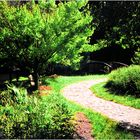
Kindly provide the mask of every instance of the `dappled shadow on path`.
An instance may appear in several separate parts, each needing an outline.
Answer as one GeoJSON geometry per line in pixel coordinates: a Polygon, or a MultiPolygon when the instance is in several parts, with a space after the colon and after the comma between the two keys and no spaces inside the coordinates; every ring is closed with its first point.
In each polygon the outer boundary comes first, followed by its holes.
{"type": "Polygon", "coordinates": [[[123,129],[121,130],[125,130],[132,133],[134,135],[135,139],[140,139],[140,125],[136,124],[138,125],[134,125],[133,123],[133,125],[128,122],[119,122],[118,125],[117,129],[118,127],[119,130],[123,129]]]}

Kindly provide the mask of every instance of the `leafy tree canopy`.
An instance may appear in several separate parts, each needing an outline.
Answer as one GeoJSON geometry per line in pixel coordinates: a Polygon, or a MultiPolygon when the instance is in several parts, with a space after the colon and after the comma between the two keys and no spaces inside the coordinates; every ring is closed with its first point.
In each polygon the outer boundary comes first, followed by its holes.
{"type": "Polygon", "coordinates": [[[55,4],[54,0],[49,2],[45,1],[40,1],[37,5],[33,2],[28,2],[27,4],[19,6],[11,6],[5,1],[0,1],[0,33],[1,31],[0,38],[0,59],[7,59],[7,65],[9,61],[9,66],[17,66],[21,68],[25,68],[26,67],[35,73],[39,73],[46,69],[48,64],[53,62],[56,63],[60,63],[64,65],[71,65],[76,66],[81,59],[82,58],[80,54],[83,52],[92,51],[93,49],[89,43],[90,37],[93,33],[94,29],[91,25],[92,17],[88,11],[81,10],[82,7],[86,5],[87,2],[85,0],[79,1],[71,1],[57,4],[55,4]]]}
{"type": "Polygon", "coordinates": [[[112,46],[116,46],[114,45],[120,46],[124,48],[132,48],[135,50],[139,47],[140,43],[140,22],[139,24],[140,18],[140,2],[137,1],[133,2],[120,1],[116,2],[107,1],[103,2],[104,1],[100,2],[99,1],[97,2],[89,2],[89,3],[93,17],[94,17],[93,22],[97,24],[96,25],[97,28],[92,38],[92,42],[100,49],[103,47],[112,46]]]}

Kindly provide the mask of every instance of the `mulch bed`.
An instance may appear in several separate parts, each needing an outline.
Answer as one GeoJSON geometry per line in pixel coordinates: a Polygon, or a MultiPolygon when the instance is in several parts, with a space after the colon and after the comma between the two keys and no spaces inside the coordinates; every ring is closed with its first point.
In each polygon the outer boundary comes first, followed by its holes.
{"type": "Polygon", "coordinates": [[[53,89],[49,86],[41,85],[43,86],[39,86],[39,95],[42,96],[47,96],[49,94],[50,90],[51,90],[53,89]]]}
{"type": "Polygon", "coordinates": [[[92,136],[92,128],[91,124],[88,119],[82,112],[78,112],[76,115],[75,119],[76,123],[75,129],[76,133],[74,134],[74,138],[89,140],[94,140],[94,138],[92,136]]]}
{"type": "Polygon", "coordinates": [[[60,77],[60,75],[54,74],[52,75],[50,75],[49,78],[56,78],[60,77]]]}
{"type": "Polygon", "coordinates": [[[39,90],[51,90],[53,89],[49,86],[41,85],[43,86],[39,86],[39,90]]]}

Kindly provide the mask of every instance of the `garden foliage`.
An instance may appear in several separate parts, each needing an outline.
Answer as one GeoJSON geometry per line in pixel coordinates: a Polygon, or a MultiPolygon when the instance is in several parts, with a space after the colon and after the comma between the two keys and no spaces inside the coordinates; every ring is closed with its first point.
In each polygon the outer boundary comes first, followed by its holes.
{"type": "Polygon", "coordinates": [[[94,35],[93,40],[95,40],[96,45],[99,49],[102,48],[112,46],[117,46],[119,47],[132,49],[132,51],[135,51],[140,45],[140,40],[139,33],[140,33],[139,29],[140,23],[139,25],[140,13],[140,2],[136,1],[138,2],[128,1],[130,2],[122,1],[117,1],[113,2],[107,1],[96,1],[93,3],[94,2],[89,2],[90,4],[91,11],[94,18],[94,23],[97,27],[97,28],[94,35]]]}
{"type": "Polygon", "coordinates": [[[73,132],[73,125],[71,121],[72,114],[68,111],[67,104],[65,103],[63,98],[56,94],[51,94],[46,97],[39,97],[41,98],[34,96],[27,96],[27,91],[24,89],[19,89],[13,86],[9,86],[10,89],[6,91],[1,92],[0,95],[1,100],[0,105],[0,132],[1,138],[16,138],[14,139],[21,138],[26,138],[24,139],[31,138],[43,138],[47,139],[54,138],[52,139],[61,138],[72,138],[73,132]]]}
{"type": "Polygon", "coordinates": [[[120,68],[111,72],[110,76],[109,74],[109,79],[106,85],[106,87],[113,91],[113,92],[117,94],[121,94],[123,95],[128,94],[138,97],[140,97],[140,66],[138,65],[130,65],[132,66],[120,68]]]}
{"type": "Polygon", "coordinates": [[[78,64],[82,58],[81,53],[84,52],[92,51],[93,47],[89,43],[90,37],[93,33],[94,29],[91,25],[92,17],[88,11],[81,10],[86,4],[86,0],[78,1],[60,2],[57,6],[54,0],[49,2],[41,1],[37,4],[33,2],[28,2],[26,4],[19,6],[9,6],[6,1],[0,1],[0,33],[1,31],[0,38],[0,60],[7,60],[6,64],[10,67],[16,66],[22,69],[28,68],[33,74],[36,84],[37,73],[42,73],[43,71],[47,71],[48,64],[57,63],[72,66],[76,68],[78,64]]]}
{"type": "Polygon", "coordinates": [[[133,63],[136,64],[140,65],[140,48],[137,48],[139,49],[135,52],[134,57],[132,60],[133,63]]]}

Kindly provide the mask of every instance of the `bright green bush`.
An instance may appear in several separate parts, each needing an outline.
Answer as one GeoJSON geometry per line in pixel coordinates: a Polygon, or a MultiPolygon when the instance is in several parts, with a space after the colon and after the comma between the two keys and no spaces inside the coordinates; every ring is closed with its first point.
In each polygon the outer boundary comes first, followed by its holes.
{"type": "Polygon", "coordinates": [[[106,87],[113,91],[114,93],[119,94],[128,94],[138,97],[140,97],[140,66],[138,65],[131,65],[131,66],[118,69],[119,70],[112,71],[110,75],[109,76],[109,80],[106,85],[106,87]]]}
{"type": "Polygon", "coordinates": [[[27,102],[23,102],[26,100],[21,98],[23,93],[18,89],[14,87],[15,91],[14,91],[10,89],[8,92],[9,96],[10,94],[12,95],[10,99],[5,105],[6,101],[5,99],[4,105],[0,103],[0,133],[2,133],[1,139],[2,138],[13,138],[17,139],[22,138],[26,139],[29,138],[44,138],[48,139],[63,138],[72,138],[73,133],[74,129],[73,128],[73,124],[71,123],[71,119],[72,115],[71,112],[69,112],[67,108],[67,104],[63,101],[63,97],[59,97],[62,95],[52,94],[51,94],[45,97],[28,97],[27,94],[24,94],[27,102]],[[21,94],[21,96],[18,96],[16,92],[22,93],[21,94]],[[15,93],[13,97],[13,92],[15,93]],[[17,102],[13,102],[15,101],[15,98],[17,102]],[[19,101],[20,98],[20,103],[19,101]]]}
{"type": "Polygon", "coordinates": [[[74,68],[79,68],[80,62],[83,57],[80,53],[87,52],[91,52],[96,48],[89,44],[90,37],[93,33],[95,28],[92,24],[92,17],[88,9],[84,10],[84,8],[88,1],[85,0],[61,2],[59,4],[55,4],[55,0],[42,0],[35,4],[34,0],[30,1],[23,5],[13,6],[9,6],[7,0],[3,0],[5,1],[0,1],[0,58],[1,62],[5,62],[7,67],[11,68],[15,66],[25,71],[25,68],[34,73],[32,74],[35,84],[36,90],[38,87],[38,74],[40,74],[48,71],[48,65],[54,64],[61,64],[64,66],[70,66],[74,68]],[[4,59],[9,60],[6,63],[4,59]]]}

